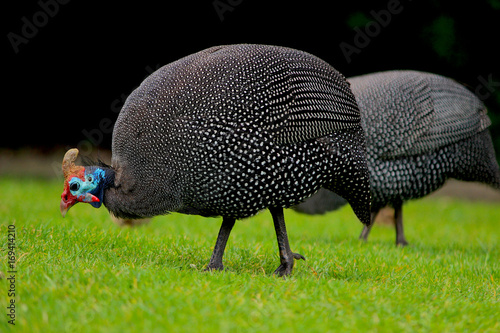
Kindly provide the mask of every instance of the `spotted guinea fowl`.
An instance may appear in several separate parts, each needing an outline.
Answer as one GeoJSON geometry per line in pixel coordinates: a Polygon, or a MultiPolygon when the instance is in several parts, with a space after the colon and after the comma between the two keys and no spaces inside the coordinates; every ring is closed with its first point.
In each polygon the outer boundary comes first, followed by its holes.
{"type": "MultiPolygon", "coordinates": [[[[372,198],[372,221],[383,206],[390,205],[395,208],[396,244],[407,245],[403,230],[402,205],[405,201],[422,197],[440,188],[448,178],[485,183],[500,189],[500,173],[489,132],[487,128],[490,124],[486,108],[476,96],[460,84],[451,79],[434,74],[412,71],[389,71],[355,77],[348,79],[361,111],[362,124],[366,134],[367,161],[370,174],[372,198]]],[[[295,207],[297,211],[310,214],[317,214],[336,209],[347,202],[329,190],[322,190],[317,194],[295,207]]],[[[372,226],[365,227],[360,237],[366,240],[372,226]]]]}
{"type": "Polygon", "coordinates": [[[293,206],[323,187],[336,191],[347,199],[362,222],[368,225],[370,220],[369,182],[364,149],[364,138],[356,101],[344,77],[327,63],[308,53],[284,47],[245,44],[213,47],[188,56],[162,67],[147,78],[127,99],[118,117],[113,133],[111,166],[100,165],[84,167],[75,165],[78,150],[67,151],[63,161],[65,184],[61,202],[62,215],[76,202],[87,202],[97,208],[103,203],[113,215],[122,218],[142,218],[175,212],[205,216],[222,216],[223,222],[207,269],[223,269],[222,258],[228,238],[236,219],[249,217],[266,208],[271,212],[277,236],[281,264],[274,273],[287,276],[292,271],[294,260],[304,258],[290,250],[282,208],[293,206]]]}

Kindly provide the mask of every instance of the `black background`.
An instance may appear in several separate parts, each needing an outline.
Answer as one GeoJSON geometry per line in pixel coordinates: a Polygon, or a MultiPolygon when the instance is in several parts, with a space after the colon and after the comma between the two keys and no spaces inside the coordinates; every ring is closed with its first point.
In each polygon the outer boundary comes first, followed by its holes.
{"type": "Polygon", "coordinates": [[[282,45],[307,51],[325,60],[348,77],[382,70],[411,69],[433,72],[451,77],[480,92],[494,122],[492,129],[497,151],[500,147],[500,78],[497,64],[499,60],[500,0],[481,0],[470,2],[401,0],[360,2],[278,1],[227,0],[156,2],[93,2],[73,0],[61,5],[54,0],[4,2],[3,17],[4,90],[1,126],[0,148],[22,148],[27,146],[47,150],[61,147],[90,145],[110,148],[112,135],[110,131],[124,98],[154,69],[184,56],[214,45],[238,43],[252,43],[282,45]],[[355,47],[356,27],[364,31],[368,23],[373,30],[373,35],[348,62],[339,45],[344,42],[355,47]],[[19,44],[17,54],[9,36],[23,36],[25,21],[38,24],[37,31],[24,43],[19,44]],[[389,23],[383,28],[372,15],[398,3],[398,13],[391,15],[389,23]],[[52,16],[44,14],[43,3],[51,9],[52,16]],[[232,10],[216,9],[214,3],[232,10]],[[492,83],[488,88],[484,83],[489,77],[492,83]]]}

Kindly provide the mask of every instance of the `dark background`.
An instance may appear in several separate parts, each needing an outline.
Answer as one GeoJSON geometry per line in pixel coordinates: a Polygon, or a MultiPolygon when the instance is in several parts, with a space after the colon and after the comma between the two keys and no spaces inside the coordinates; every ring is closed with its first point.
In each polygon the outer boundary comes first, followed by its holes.
{"type": "Polygon", "coordinates": [[[310,52],[325,60],[348,77],[382,70],[409,69],[433,72],[454,78],[480,94],[494,123],[491,128],[498,156],[500,152],[500,87],[498,39],[500,30],[500,0],[452,1],[414,0],[361,2],[357,1],[332,2],[308,1],[263,1],[239,0],[177,1],[167,5],[162,2],[100,2],[41,0],[4,3],[2,18],[4,32],[3,45],[4,100],[1,121],[0,148],[16,149],[30,147],[45,151],[76,146],[83,150],[111,148],[111,129],[123,100],[152,70],[184,56],[214,45],[238,43],[255,43],[287,46],[310,52]],[[382,27],[374,16],[389,7],[398,9],[382,27]],[[340,47],[341,43],[359,49],[347,59],[340,47]],[[368,40],[359,40],[358,31],[368,28],[372,29],[368,40]],[[16,46],[12,45],[19,41],[16,36],[26,38],[16,46]]]}

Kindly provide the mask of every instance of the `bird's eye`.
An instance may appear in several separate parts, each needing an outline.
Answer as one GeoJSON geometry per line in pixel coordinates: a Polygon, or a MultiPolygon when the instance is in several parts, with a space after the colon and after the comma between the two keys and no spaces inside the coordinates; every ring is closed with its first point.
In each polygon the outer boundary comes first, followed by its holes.
{"type": "Polygon", "coordinates": [[[92,175],[88,175],[87,177],[87,181],[90,182],[94,181],[93,180],[93,176],[92,175]]]}
{"type": "Polygon", "coordinates": [[[71,184],[70,185],[70,190],[73,191],[78,191],[80,187],[80,184],[76,182],[71,184]]]}

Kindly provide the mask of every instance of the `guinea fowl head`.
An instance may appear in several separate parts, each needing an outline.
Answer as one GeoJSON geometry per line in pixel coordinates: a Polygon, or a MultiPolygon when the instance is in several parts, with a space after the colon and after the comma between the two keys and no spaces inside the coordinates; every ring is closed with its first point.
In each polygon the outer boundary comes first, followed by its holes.
{"type": "Polygon", "coordinates": [[[60,208],[63,218],[69,209],[77,203],[80,202],[90,203],[94,208],[99,208],[103,202],[104,190],[108,185],[112,171],[109,168],[97,166],[89,166],[87,167],[74,165],[74,163],[78,155],[78,149],[70,149],[65,155],[62,164],[62,168],[64,176],[64,189],[61,198],[60,208]]]}

